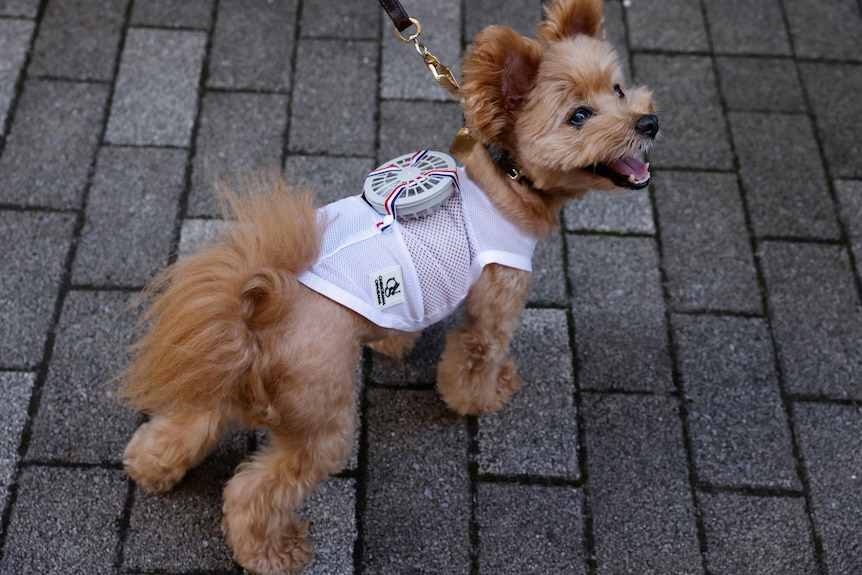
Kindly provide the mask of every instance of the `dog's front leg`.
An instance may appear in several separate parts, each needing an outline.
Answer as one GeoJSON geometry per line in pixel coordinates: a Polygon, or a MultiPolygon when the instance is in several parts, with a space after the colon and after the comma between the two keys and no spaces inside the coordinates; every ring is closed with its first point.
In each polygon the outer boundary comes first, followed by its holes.
{"type": "Polygon", "coordinates": [[[506,403],[521,384],[514,362],[508,355],[510,341],[519,323],[519,318],[530,289],[530,273],[494,264],[490,264],[483,270],[482,274],[467,296],[464,316],[460,326],[449,334],[437,373],[437,384],[444,401],[455,411],[463,415],[480,415],[497,411],[506,403]]]}

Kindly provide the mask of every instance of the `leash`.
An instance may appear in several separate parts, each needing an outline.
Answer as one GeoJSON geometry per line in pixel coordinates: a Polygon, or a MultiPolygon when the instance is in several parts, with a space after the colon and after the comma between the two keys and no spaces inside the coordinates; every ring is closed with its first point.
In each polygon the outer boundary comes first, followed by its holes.
{"type": "Polygon", "coordinates": [[[421,33],[421,25],[418,20],[409,17],[401,4],[399,0],[378,0],[395,26],[397,38],[404,43],[413,43],[417,52],[423,59],[425,65],[438,83],[452,95],[459,99],[460,86],[449,68],[444,65],[434,56],[430,53],[425,45],[418,40],[421,33]],[[405,38],[402,33],[413,25],[416,31],[405,38]]]}

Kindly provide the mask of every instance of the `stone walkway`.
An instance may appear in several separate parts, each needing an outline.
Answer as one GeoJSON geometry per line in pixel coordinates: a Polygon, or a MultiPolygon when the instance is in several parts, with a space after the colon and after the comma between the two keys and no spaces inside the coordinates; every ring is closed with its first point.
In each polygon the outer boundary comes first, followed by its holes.
{"type": "MultiPolygon", "coordinates": [[[[564,209],[564,229],[539,246],[534,293],[513,347],[526,385],[501,413],[481,419],[457,417],[444,408],[432,387],[443,329],[431,329],[413,356],[398,363],[367,352],[359,369],[361,425],[349,468],[320,488],[304,510],[317,551],[307,574],[657,574],[858,575],[862,570],[862,22],[859,0],[607,0],[606,27],[634,79],[652,86],[661,109],[662,134],[651,160],[656,174],[648,193],[591,196],[564,209]]],[[[137,489],[122,472],[121,451],[140,419],[116,403],[102,383],[122,369],[135,318],[123,306],[179,250],[188,250],[218,227],[211,180],[249,169],[284,169],[290,179],[314,183],[326,200],[358,192],[366,171],[390,157],[420,148],[446,149],[461,121],[458,105],[435,85],[411,47],[400,44],[373,0],[0,0],[0,570],[3,574],[240,573],[220,535],[220,488],[237,463],[264,438],[238,432],[171,494],[156,498],[137,489]]],[[[483,25],[502,22],[530,35],[541,16],[539,0],[405,0],[405,7],[424,25],[423,40],[440,59],[455,66],[461,49],[483,25]]]]}

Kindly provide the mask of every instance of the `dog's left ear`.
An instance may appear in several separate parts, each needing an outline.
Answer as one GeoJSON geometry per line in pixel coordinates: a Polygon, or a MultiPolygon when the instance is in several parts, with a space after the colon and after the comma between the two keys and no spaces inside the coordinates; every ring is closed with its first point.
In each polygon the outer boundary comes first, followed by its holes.
{"type": "Polygon", "coordinates": [[[601,27],[603,21],[602,12],[602,0],[554,0],[552,4],[545,7],[547,19],[539,26],[538,35],[547,42],[554,42],[582,34],[595,37],[601,27]]]}

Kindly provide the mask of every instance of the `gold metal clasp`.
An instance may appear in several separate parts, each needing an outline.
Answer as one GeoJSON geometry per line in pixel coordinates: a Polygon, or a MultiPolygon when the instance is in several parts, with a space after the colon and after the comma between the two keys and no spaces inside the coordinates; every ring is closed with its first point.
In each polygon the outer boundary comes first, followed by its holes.
{"type": "Polygon", "coordinates": [[[412,42],[417,52],[423,59],[424,63],[438,83],[451,94],[457,98],[460,87],[458,83],[450,69],[442,64],[435,56],[430,53],[425,45],[418,40],[422,30],[420,22],[413,18],[408,18],[415,27],[416,31],[405,38],[400,31],[396,29],[396,34],[399,40],[404,43],[408,43],[412,42]]]}

